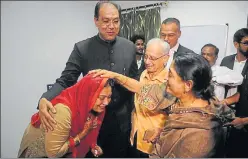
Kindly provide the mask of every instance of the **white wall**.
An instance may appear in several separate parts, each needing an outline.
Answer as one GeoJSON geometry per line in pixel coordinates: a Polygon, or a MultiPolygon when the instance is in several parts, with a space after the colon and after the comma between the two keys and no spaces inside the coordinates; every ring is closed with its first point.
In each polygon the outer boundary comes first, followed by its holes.
{"type": "MultiPolygon", "coordinates": [[[[239,29],[247,26],[248,6],[248,1],[169,1],[168,6],[161,9],[161,21],[169,17],[177,17],[180,21],[182,26],[201,25],[207,25],[224,24],[229,23],[229,32],[227,50],[226,56],[235,53],[235,49],[232,42],[233,34],[239,29]]],[[[142,5],[156,3],[162,1],[129,1],[131,2],[120,1],[119,4],[121,4],[123,9],[142,5]]]]}
{"type": "Polygon", "coordinates": [[[97,30],[93,22],[93,15],[94,7],[96,2],[91,2],[75,1],[71,2],[67,1],[38,1],[34,2],[2,1],[1,8],[1,97],[1,157],[16,157],[24,130],[30,120],[31,115],[35,112],[38,101],[42,93],[46,91],[46,84],[54,83],[55,79],[59,77],[72,50],[74,43],[96,34],[97,30]]]}
{"type": "MultiPolygon", "coordinates": [[[[16,157],[24,130],[30,120],[31,115],[36,111],[36,106],[41,95],[46,89],[46,85],[54,82],[57,77],[59,77],[72,50],[74,43],[96,34],[97,30],[94,25],[93,20],[93,11],[96,2],[78,1],[49,1],[45,2],[39,1],[33,2],[1,1],[1,94],[1,157],[11,158],[16,157]]],[[[182,25],[196,25],[229,23],[230,27],[229,36],[231,41],[234,32],[238,29],[246,26],[246,21],[248,10],[248,4],[246,1],[240,2],[233,2],[229,1],[223,2],[217,2],[211,1],[207,2],[171,1],[167,8],[163,8],[161,12],[161,18],[162,20],[168,17],[176,17],[181,20],[182,25]]],[[[120,1],[121,6],[124,8],[159,2],[157,1],[120,1]]],[[[228,51],[229,55],[234,52],[233,44],[229,42],[228,51]]]]}
{"type": "Polygon", "coordinates": [[[248,1],[172,1],[168,4],[168,8],[161,10],[161,19],[164,19],[168,17],[177,17],[180,21],[182,26],[195,25],[203,25],[222,24],[229,23],[229,33],[228,40],[226,56],[235,53],[235,49],[232,42],[233,36],[236,31],[241,28],[246,27],[248,12],[248,1]]]}

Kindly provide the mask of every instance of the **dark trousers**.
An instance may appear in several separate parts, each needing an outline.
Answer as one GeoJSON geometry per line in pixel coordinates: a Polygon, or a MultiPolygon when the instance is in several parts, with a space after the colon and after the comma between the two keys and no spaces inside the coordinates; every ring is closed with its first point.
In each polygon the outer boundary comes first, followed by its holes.
{"type": "Polygon", "coordinates": [[[227,141],[227,148],[226,157],[229,158],[248,158],[248,131],[247,126],[245,130],[245,128],[238,130],[240,129],[232,128],[230,134],[230,135],[227,141]]]}
{"type": "Polygon", "coordinates": [[[129,153],[132,158],[149,158],[149,155],[143,152],[138,150],[137,147],[137,134],[136,132],[134,138],[134,142],[133,146],[130,147],[130,149],[129,153]]]}
{"type": "MultiPolygon", "coordinates": [[[[103,151],[103,155],[99,156],[101,158],[124,158],[128,157],[128,151],[129,147],[127,138],[126,134],[122,133],[118,134],[114,134],[109,136],[105,136],[103,140],[103,138],[99,138],[102,139],[98,141],[99,146],[101,147],[103,151]]],[[[95,158],[91,152],[92,151],[89,151],[86,156],[86,158],[95,158]]]]}
{"type": "MultiPolygon", "coordinates": [[[[129,149],[130,145],[129,138],[130,130],[126,129],[127,130],[122,130],[120,126],[120,124],[115,114],[110,114],[110,113],[106,115],[102,126],[100,130],[97,142],[97,144],[101,147],[103,151],[103,155],[99,156],[101,158],[129,158],[129,149]]],[[[91,152],[90,150],[85,157],[88,158],[95,158],[91,152]]]]}

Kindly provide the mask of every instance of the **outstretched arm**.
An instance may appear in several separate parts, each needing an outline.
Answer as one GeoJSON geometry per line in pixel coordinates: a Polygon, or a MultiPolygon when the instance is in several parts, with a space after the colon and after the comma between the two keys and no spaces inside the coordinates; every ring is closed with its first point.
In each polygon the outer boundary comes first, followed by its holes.
{"type": "Polygon", "coordinates": [[[93,70],[88,73],[91,74],[96,74],[92,77],[96,77],[98,76],[110,78],[115,79],[116,81],[127,89],[132,92],[137,93],[139,94],[142,86],[144,85],[142,84],[138,81],[134,79],[128,77],[121,74],[120,74],[106,70],[98,69],[97,70],[93,70]]]}
{"type": "Polygon", "coordinates": [[[228,105],[226,106],[231,105],[238,102],[239,101],[240,93],[238,92],[233,95],[229,97],[228,97],[221,101],[221,103],[226,105],[228,105]]]}

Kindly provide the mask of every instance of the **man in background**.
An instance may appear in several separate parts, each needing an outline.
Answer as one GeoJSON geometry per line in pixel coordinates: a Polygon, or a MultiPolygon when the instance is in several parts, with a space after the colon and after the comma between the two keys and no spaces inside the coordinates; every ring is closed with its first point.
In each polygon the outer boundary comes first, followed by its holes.
{"type": "MultiPolygon", "coordinates": [[[[239,89],[229,89],[228,93],[225,94],[229,95],[233,95],[224,100],[227,105],[232,104],[231,102],[230,104],[230,98],[235,98],[239,99],[235,106],[236,113],[235,114],[237,118],[233,121],[232,120],[231,125],[233,125],[233,127],[230,133],[230,137],[228,141],[228,152],[226,157],[236,158],[243,157],[247,158],[248,156],[247,146],[248,140],[248,127],[247,123],[248,115],[248,104],[247,106],[248,100],[248,82],[247,80],[248,72],[248,28],[242,28],[237,31],[234,35],[233,40],[234,45],[237,51],[236,54],[231,55],[224,58],[223,59],[221,63],[221,66],[225,66],[229,68],[239,72],[243,75],[244,79],[242,84],[237,88],[239,89]]],[[[228,89],[227,87],[226,92],[228,89]]]]}
{"type": "MultiPolygon", "coordinates": [[[[211,67],[212,71],[212,80],[214,85],[214,89],[215,95],[221,102],[224,98],[225,92],[225,86],[232,86],[232,87],[236,86],[236,87],[242,83],[243,79],[243,77],[240,72],[235,71],[228,68],[224,66],[220,66],[216,65],[216,61],[218,57],[219,49],[214,45],[209,43],[209,44],[204,45],[201,49],[201,54],[209,63],[211,67]]],[[[236,102],[238,101],[234,101],[232,102],[236,102]]]]}
{"type": "Polygon", "coordinates": [[[145,37],[142,35],[133,35],[130,40],[135,44],[136,48],[136,58],[138,69],[138,78],[140,75],[145,69],[145,67],[143,61],[142,63],[145,50],[145,37]]]}
{"type": "Polygon", "coordinates": [[[166,18],[162,23],[160,29],[160,38],[169,43],[171,49],[170,50],[170,58],[166,67],[169,68],[170,65],[173,59],[174,57],[175,59],[176,54],[180,53],[184,53],[193,52],[193,51],[179,44],[178,39],[179,39],[181,35],[180,22],[178,19],[174,18],[166,18]]]}
{"type": "MultiPolygon", "coordinates": [[[[48,112],[49,108],[54,113],[56,113],[50,101],[62,91],[76,83],[80,74],[86,75],[90,70],[97,69],[104,69],[119,73],[131,77],[137,77],[137,66],[135,56],[136,49],[133,43],[126,39],[117,36],[120,28],[120,15],[121,9],[119,5],[109,1],[101,1],[96,4],[94,14],[94,21],[99,32],[97,35],[82,41],[76,43],[63,71],[61,77],[57,79],[53,87],[48,91],[43,94],[39,102],[39,113],[43,127],[47,130],[52,131],[56,123],[52,117],[48,112]]],[[[129,157],[127,153],[129,145],[130,121],[131,110],[129,102],[132,94],[121,86],[115,83],[112,90],[112,99],[110,104],[106,107],[106,111],[102,126],[99,133],[98,144],[103,149],[103,154],[101,157],[107,158],[118,157],[129,157]]],[[[86,157],[94,157],[90,151],[86,157]]]]}

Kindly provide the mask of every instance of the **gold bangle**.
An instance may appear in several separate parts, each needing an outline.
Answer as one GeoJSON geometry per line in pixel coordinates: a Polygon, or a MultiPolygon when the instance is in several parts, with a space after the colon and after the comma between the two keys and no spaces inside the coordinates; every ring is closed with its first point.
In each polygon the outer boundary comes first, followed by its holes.
{"type": "Polygon", "coordinates": [[[78,135],[74,138],[75,146],[76,146],[80,144],[80,139],[78,135]]]}
{"type": "Polygon", "coordinates": [[[68,146],[69,149],[70,144],[69,140],[66,141],[66,142],[68,146]]]}

